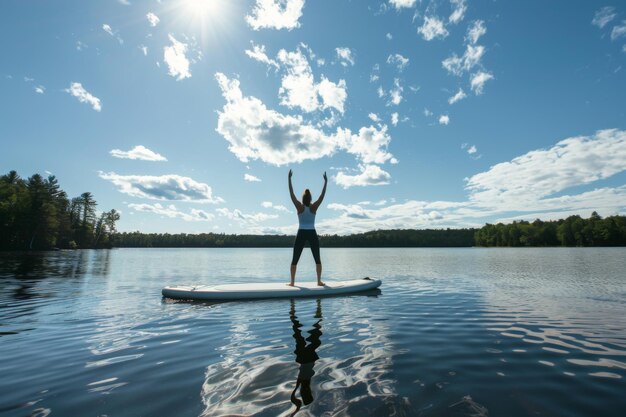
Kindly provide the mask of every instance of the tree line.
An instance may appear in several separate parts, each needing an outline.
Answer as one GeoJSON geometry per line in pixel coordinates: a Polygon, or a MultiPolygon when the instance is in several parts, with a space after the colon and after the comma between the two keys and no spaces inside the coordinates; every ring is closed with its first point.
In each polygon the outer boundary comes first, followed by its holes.
{"type": "Polygon", "coordinates": [[[587,220],[575,215],[554,221],[542,221],[538,219],[532,222],[524,221],[515,221],[510,224],[487,224],[475,232],[474,240],[475,246],[499,247],[546,246],[626,246],[626,216],[616,215],[602,218],[595,210],[587,220]]]}
{"type": "MultiPolygon", "coordinates": [[[[320,245],[326,247],[468,247],[473,245],[473,237],[476,229],[462,229],[430,230],[381,230],[344,236],[336,235],[320,235],[320,245]]],[[[115,242],[118,247],[268,247],[292,247],[295,237],[291,235],[241,235],[217,233],[185,234],[127,232],[116,234],[115,242]]]]}
{"type": "MultiPolygon", "coordinates": [[[[380,230],[348,235],[320,235],[320,243],[321,247],[463,247],[482,246],[486,247],[561,246],[626,246],[626,216],[610,216],[603,219],[594,211],[589,219],[584,219],[577,215],[554,221],[515,221],[510,224],[487,224],[481,228],[453,229],[416,229],[380,230]]],[[[294,235],[241,235],[217,233],[186,234],[152,233],[142,233],[137,231],[116,234],[115,240],[117,247],[197,247],[201,248],[228,247],[292,247],[294,239],[294,235]]]]}
{"type": "Polygon", "coordinates": [[[69,199],[66,192],[62,190],[55,176],[51,175],[45,178],[36,173],[27,179],[21,178],[16,171],[11,171],[7,174],[0,176],[0,250],[40,250],[56,248],[74,249],[79,248],[108,248],[114,246],[114,237],[116,233],[115,224],[121,216],[115,209],[97,214],[96,209],[97,203],[91,192],[86,192],[77,197],[69,199]]]}

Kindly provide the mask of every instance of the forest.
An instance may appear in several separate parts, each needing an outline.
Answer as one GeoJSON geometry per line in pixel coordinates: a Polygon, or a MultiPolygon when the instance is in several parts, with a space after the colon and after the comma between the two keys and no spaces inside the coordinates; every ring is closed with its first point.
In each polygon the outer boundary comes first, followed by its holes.
{"type": "MultiPolygon", "coordinates": [[[[381,230],[343,236],[337,235],[320,235],[320,243],[321,247],[468,247],[473,245],[473,239],[476,229],[445,229],[435,230],[427,229],[425,230],[381,230]]],[[[169,234],[130,232],[117,234],[115,240],[117,247],[292,247],[294,240],[294,236],[286,235],[242,235],[211,233],[201,234],[169,234]]]]}
{"type": "Polygon", "coordinates": [[[542,221],[538,219],[532,222],[524,221],[518,221],[508,224],[487,224],[475,232],[474,245],[492,247],[555,246],[626,246],[626,216],[616,215],[602,218],[595,210],[587,220],[577,215],[554,221],[542,221]]]}
{"type": "MultiPolygon", "coordinates": [[[[626,246],[626,216],[612,216],[604,218],[594,211],[589,219],[584,219],[577,215],[554,221],[515,221],[509,224],[487,224],[479,229],[430,229],[380,230],[348,235],[320,235],[320,246],[325,247],[470,247],[475,246],[492,247],[617,246],[626,246]]],[[[117,234],[115,240],[117,247],[292,247],[295,236],[285,235],[240,235],[215,233],[191,234],[168,234],[132,232],[117,234]]]]}
{"type": "MultiPolygon", "coordinates": [[[[613,216],[602,218],[594,211],[589,219],[584,219],[577,215],[554,221],[518,221],[508,224],[487,224],[479,229],[468,228],[464,229],[381,230],[349,235],[320,235],[320,243],[321,247],[464,247],[481,246],[485,247],[564,246],[626,246],[626,216],[613,216]]],[[[115,238],[116,246],[121,247],[292,247],[295,236],[285,235],[242,235],[215,233],[185,234],[126,232],[117,234],[115,238]]]]}
{"type": "Polygon", "coordinates": [[[74,198],[68,198],[67,193],[61,189],[57,179],[52,175],[45,178],[36,173],[27,179],[21,178],[16,171],[11,171],[7,174],[0,176],[0,250],[44,250],[48,249],[107,248],[113,247],[116,230],[115,224],[121,217],[115,209],[97,214],[97,203],[91,192],[85,192],[74,198]]]}

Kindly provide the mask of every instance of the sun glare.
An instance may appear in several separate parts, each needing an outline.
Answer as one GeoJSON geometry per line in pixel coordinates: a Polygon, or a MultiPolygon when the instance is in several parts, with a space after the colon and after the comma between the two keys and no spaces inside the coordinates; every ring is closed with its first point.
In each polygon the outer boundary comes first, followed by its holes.
{"type": "Polygon", "coordinates": [[[188,34],[198,36],[203,45],[205,45],[223,37],[230,27],[229,22],[232,22],[233,4],[232,0],[175,0],[168,9],[175,16],[175,20],[183,29],[188,34]]]}
{"type": "Polygon", "coordinates": [[[215,15],[215,13],[219,13],[219,8],[220,4],[225,2],[218,0],[182,0],[182,5],[185,10],[185,13],[189,15],[189,17],[196,19],[205,19],[211,17],[215,15]]]}

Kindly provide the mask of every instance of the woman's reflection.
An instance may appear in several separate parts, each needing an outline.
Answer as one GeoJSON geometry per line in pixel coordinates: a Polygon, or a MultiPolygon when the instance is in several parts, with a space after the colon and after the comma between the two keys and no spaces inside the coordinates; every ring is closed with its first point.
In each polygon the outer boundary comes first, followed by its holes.
{"type": "Polygon", "coordinates": [[[311,379],[315,373],[314,368],[315,363],[319,358],[315,350],[321,345],[320,336],[322,335],[321,326],[322,316],[321,303],[320,299],[317,299],[317,309],[314,317],[317,321],[308,332],[309,336],[305,339],[302,335],[301,330],[302,324],[298,321],[295,310],[295,302],[291,299],[291,305],[290,316],[293,326],[293,336],[296,342],[296,347],[294,352],[296,356],[296,362],[300,364],[296,385],[291,395],[291,401],[296,407],[295,411],[290,415],[293,416],[300,410],[303,402],[305,406],[313,402],[313,395],[311,389],[311,379]],[[299,387],[301,400],[296,396],[299,387]]]}

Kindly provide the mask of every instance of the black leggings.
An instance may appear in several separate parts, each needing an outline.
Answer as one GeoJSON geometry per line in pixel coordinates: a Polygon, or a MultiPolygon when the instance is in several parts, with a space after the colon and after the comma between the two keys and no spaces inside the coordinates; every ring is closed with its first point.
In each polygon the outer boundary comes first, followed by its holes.
{"type": "Polygon", "coordinates": [[[318,236],[315,229],[299,229],[294,243],[293,254],[291,265],[297,265],[303,249],[305,245],[305,242],[309,242],[314,259],[316,264],[321,264],[320,255],[320,249],[318,236]]]}

